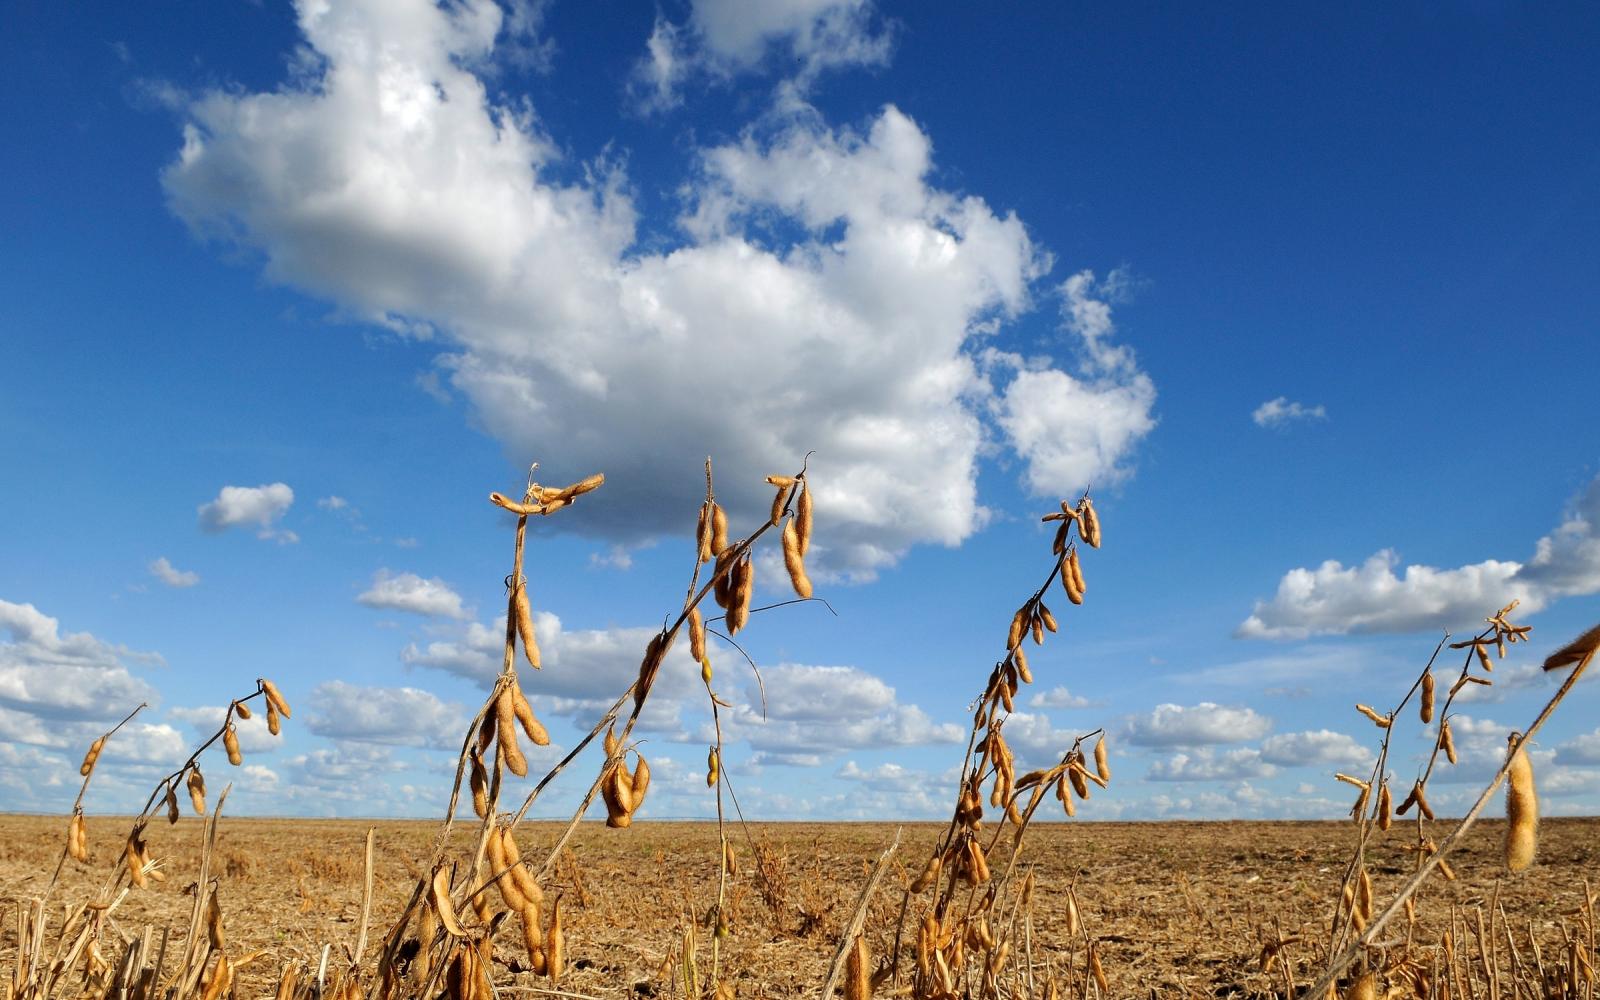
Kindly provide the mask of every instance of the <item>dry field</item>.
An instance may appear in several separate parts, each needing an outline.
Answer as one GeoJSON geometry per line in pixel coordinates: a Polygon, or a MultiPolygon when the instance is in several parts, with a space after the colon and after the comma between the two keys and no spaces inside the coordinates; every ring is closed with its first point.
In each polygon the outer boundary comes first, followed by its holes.
{"type": "MultiPolygon", "coordinates": [[[[1067,935],[1066,890],[1075,886],[1085,934],[1098,942],[1111,996],[1240,997],[1282,995],[1283,974],[1260,971],[1261,941],[1280,932],[1308,942],[1286,949],[1303,988],[1319,969],[1314,944],[1324,939],[1356,832],[1351,823],[1073,823],[1038,824],[1030,831],[1022,860],[1036,871],[1032,960],[1066,980],[1084,975],[1083,940],[1067,935]]],[[[716,901],[717,837],[714,823],[639,822],[625,831],[586,822],[544,892],[563,899],[569,965],[559,989],[592,996],[681,996],[682,988],[663,967],[680,943],[687,912],[703,917],[716,901]]],[[[893,837],[894,827],[881,824],[754,824],[749,833],[766,860],[767,891],[751,841],[736,833],[738,873],[729,892],[726,976],[741,997],[815,996],[869,868],[893,837]]],[[[267,952],[240,975],[239,997],[271,995],[279,968],[296,959],[316,965],[323,943],[353,947],[360,913],[366,822],[223,818],[215,861],[223,877],[220,895],[232,954],[267,952]]],[[[1538,866],[1507,877],[1501,856],[1504,821],[1484,821],[1453,854],[1458,880],[1431,879],[1419,896],[1417,938],[1435,944],[1455,906],[1458,917],[1481,905],[1497,913],[1490,943],[1510,962],[1500,907],[1526,961],[1529,928],[1548,954],[1583,904],[1586,879],[1600,884],[1600,818],[1543,822],[1538,866]]],[[[64,818],[0,817],[0,967],[9,967],[16,953],[15,901],[39,894],[61,852],[64,818]]],[[[183,892],[198,870],[203,823],[187,816],[175,826],[151,825],[151,848],[170,874],[166,884],[132,894],[116,914],[120,929],[171,928],[174,949],[188,926],[191,899],[183,892]]],[[[416,880],[426,876],[435,822],[379,822],[373,925],[384,929],[396,921],[416,880]]],[[[901,886],[931,849],[941,826],[908,825],[904,843],[867,920],[867,938],[873,956],[888,954],[901,886]]],[[[88,898],[121,848],[128,821],[96,817],[89,822],[96,865],[69,867],[58,899],[88,898]]],[[[1399,828],[1376,839],[1367,856],[1381,897],[1412,869],[1399,828]]],[[[498,987],[546,988],[549,981],[520,970],[520,936],[512,923],[501,930],[493,979],[498,987]]],[[[527,823],[520,832],[525,851],[536,857],[561,832],[558,824],[527,823]]]]}

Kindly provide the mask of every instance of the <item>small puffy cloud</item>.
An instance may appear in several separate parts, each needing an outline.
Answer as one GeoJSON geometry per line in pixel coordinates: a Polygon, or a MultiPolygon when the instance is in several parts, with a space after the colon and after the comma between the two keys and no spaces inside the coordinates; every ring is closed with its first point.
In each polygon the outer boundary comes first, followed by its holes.
{"type": "Polygon", "coordinates": [[[362,687],[339,681],[332,681],[320,685],[312,691],[307,726],[311,733],[337,740],[452,750],[459,749],[471,716],[461,704],[444,702],[430,692],[410,687],[362,687]]]}
{"type": "Polygon", "coordinates": [[[1260,748],[1262,761],[1284,767],[1323,765],[1368,765],[1374,758],[1374,752],[1347,734],[1325,729],[1294,733],[1276,734],[1263,740],[1260,748]]]}
{"type": "Polygon", "coordinates": [[[1559,765],[1591,767],[1600,767],[1600,728],[1559,744],[1556,748],[1555,762],[1559,765]]]}
{"type": "Polygon", "coordinates": [[[357,597],[357,602],[369,608],[398,611],[430,617],[462,619],[468,617],[460,596],[440,578],[425,579],[411,572],[394,574],[387,569],[380,569],[375,573],[370,588],[357,597]]]}
{"type": "Polygon", "coordinates": [[[1307,406],[1299,402],[1293,402],[1281,396],[1263,403],[1252,412],[1252,419],[1258,427],[1273,429],[1282,429],[1295,422],[1325,420],[1327,415],[1324,405],[1307,406]]]}
{"type": "Polygon", "coordinates": [[[1051,689],[1034,694],[1027,704],[1032,708],[1062,708],[1073,709],[1090,707],[1093,702],[1082,696],[1073,694],[1064,686],[1057,686],[1051,689]]]}
{"type": "Polygon", "coordinates": [[[255,527],[258,537],[288,543],[299,541],[295,533],[275,527],[294,502],[294,492],[286,483],[278,482],[255,487],[223,486],[216,499],[198,506],[199,524],[207,533],[218,533],[236,527],[255,527]]]}
{"type": "Polygon", "coordinates": [[[1145,778],[1152,781],[1237,781],[1245,779],[1270,777],[1276,773],[1276,767],[1263,759],[1260,751],[1250,748],[1240,748],[1219,752],[1206,747],[1191,751],[1179,752],[1166,759],[1153,763],[1145,778]]]}
{"type": "Polygon", "coordinates": [[[853,65],[877,65],[887,62],[891,45],[889,30],[876,26],[871,0],[770,0],[756,5],[732,0],[694,0],[687,22],[678,25],[659,16],[646,45],[646,53],[635,67],[632,89],[643,110],[661,110],[681,103],[681,86],[696,75],[725,80],[776,59],[793,87],[806,88],[823,69],[853,65]]]}
{"type": "MultiPolygon", "coordinates": [[[[267,727],[264,709],[253,711],[250,719],[235,719],[235,727],[241,750],[246,753],[258,753],[275,751],[281,744],[283,736],[271,734],[267,727]]],[[[174,707],[167,712],[169,718],[189,725],[198,737],[207,738],[221,728],[227,709],[225,705],[210,706],[174,707]]]]}
{"type": "Polygon", "coordinates": [[[175,588],[188,588],[197,585],[200,581],[200,576],[196,572],[179,570],[164,556],[156,559],[149,564],[149,572],[165,585],[175,588]]]}
{"type": "Polygon", "coordinates": [[[124,659],[160,661],[154,654],[139,654],[105,642],[85,632],[62,634],[58,620],[44,614],[32,605],[0,600],[0,633],[9,637],[0,643],[0,712],[6,712],[10,720],[0,719],[19,739],[32,732],[29,742],[53,743],[61,737],[51,735],[43,720],[95,721],[119,718],[136,705],[155,700],[155,692],[147,683],[131,674],[124,659]]]}
{"type": "MultiPolygon", "coordinates": [[[[1058,497],[1080,490],[1090,483],[1115,483],[1130,474],[1125,461],[1137,443],[1154,428],[1155,384],[1138,368],[1132,350],[1110,343],[1113,330],[1109,294],[1123,282],[1111,280],[1097,284],[1091,271],[1072,275],[1061,287],[1064,328],[1079,337],[1082,359],[1075,373],[1053,368],[1021,368],[996,401],[997,419],[1008,440],[1025,461],[1024,484],[1032,495],[1058,497]]],[[[1020,358],[991,352],[990,361],[1020,365],[1020,358]]]]}
{"type": "Polygon", "coordinates": [[[1410,564],[1397,573],[1400,561],[1394,550],[1381,550],[1356,567],[1329,560],[1314,569],[1296,568],[1283,575],[1274,598],[1257,602],[1252,614],[1237,628],[1235,635],[1246,638],[1301,639],[1312,635],[1403,632],[1437,628],[1458,628],[1475,622],[1514,599],[1521,602],[1518,614],[1533,614],[1559,598],[1600,593],[1600,480],[1597,476],[1571,504],[1557,529],[1537,540],[1533,556],[1524,563],[1494,559],[1453,569],[1410,564]]]}
{"type": "Polygon", "coordinates": [[[1247,742],[1264,737],[1271,727],[1271,720],[1246,706],[1226,706],[1208,702],[1186,707],[1171,703],[1158,705],[1151,713],[1128,720],[1125,736],[1131,744],[1146,746],[1196,747],[1210,745],[1247,742]]]}

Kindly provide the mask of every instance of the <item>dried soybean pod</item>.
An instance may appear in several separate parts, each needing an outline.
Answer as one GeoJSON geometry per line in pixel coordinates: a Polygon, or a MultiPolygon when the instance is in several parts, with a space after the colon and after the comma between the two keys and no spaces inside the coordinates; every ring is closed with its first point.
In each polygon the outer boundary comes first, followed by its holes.
{"type": "Polygon", "coordinates": [[[1533,863],[1537,846],[1538,807],[1531,762],[1522,745],[1523,740],[1520,734],[1514,732],[1509,740],[1511,759],[1507,772],[1506,814],[1508,823],[1505,844],[1505,862],[1508,870],[1514,873],[1525,870],[1533,863]]]}
{"type": "Polygon", "coordinates": [[[280,734],[281,730],[280,714],[275,704],[270,699],[267,703],[266,718],[268,730],[270,734],[275,736],[280,734]]]}
{"type": "Polygon", "coordinates": [[[633,808],[637,809],[642,803],[649,786],[651,776],[649,766],[642,754],[636,754],[638,761],[632,775],[631,786],[633,808]]]}
{"type": "Polygon", "coordinates": [[[87,837],[86,820],[81,812],[75,812],[69,825],[68,850],[72,857],[80,862],[87,862],[89,858],[87,843],[87,837]]]}
{"type": "Polygon", "coordinates": [[[1086,594],[1086,583],[1082,572],[1081,565],[1077,549],[1073,548],[1068,558],[1068,569],[1071,574],[1074,587],[1080,595],[1086,594]]]}
{"type": "Polygon", "coordinates": [[[495,702],[496,727],[501,759],[512,773],[518,777],[525,777],[527,773],[527,764],[526,759],[518,747],[515,733],[516,711],[510,685],[502,688],[495,702]]]}
{"type": "Polygon", "coordinates": [[[719,775],[719,756],[716,747],[714,746],[708,750],[707,767],[707,775],[706,782],[708,787],[714,787],[717,783],[719,775]]]}
{"type": "Polygon", "coordinates": [[[697,551],[697,561],[701,564],[709,561],[712,556],[711,501],[707,500],[702,505],[699,511],[696,531],[697,551]]]}
{"type": "Polygon", "coordinates": [[[1108,753],[1106,748],[1105,737],[1101,736],[1098,740],[1094,752],[1094,756],[1096,767],[1096,771],[1102,782],[1109,782],[1111,775],[1108,759],[1108,753]]]}
{"type": "Polygon", "coordinates": [[[1084,594],[1077,587],[1070,571],[1070,566],[1064,561],[1062,565],[1060,574],[1064,591],[1072,605],[1082,605],[1084,601],[1084,594]]]}
{"type": "Polygon", "coordinates": [[[529,906],[518,912],[522,927],[524,945],[528,955],[530,971],[537,975],[543,975],[547,967],[543,945],[538,906],[529,906]]]}
{"type": "Polygon", "coordinates": [[[558,492],[557,497],[569,501],[574,498],[592,491],[604,484],[605,478],[603,474],[595,474],[564,488],[558,492]]]}
{"type": "Polygon", "coordinates": [[[1430,670],[1423,675],[1420,700],[1420,720],[1425,725],[1431,723],[1434,709],[1435,691],[1435,683],[1432,671],[1430,670]]]}
{"type": "Polygon", "coordinates": [[[1100,960],[1097,944],[1091,944],[1088,951],[1090,969],[1101,995],[1106,995],[1109,991],[1107,978],[1100,960]]]}
{"type": "Polygon", "coordinates": [[[557,981],[564,970],[564,937],[561,921],[561,900],[559,896],[553,903],[549,927],[547,932],[545,949],[547,964],[547,972],[552,982],[557,981]]]}
{"type": "Polygon", "coordinates": [[[753,562],[748,554],[734,565],[733,582],[729,608],[725,620],[730,635],[734,634],[747,624],[751,599],[753,592],[753,562]]]}
{"type": "Polygon", "coordinates": [[[1388,781],[1384,780],[1381,784],[1378,801],[1378,813],[1377,822],[1380,830],[1387,831],[1392,825],[1392,798],[1388,781]]]}
{"type": "Polygon", "coordinates": [[[234,766],[240,766],[242,762],[242,756],[235,728],[230,721],[226,726],[224,733],[224,743],[229,763],[234,766]]]}
{"type": "Polygon", "coordinates": [[[1052,547],[1052,555],[1062,556],[1065,552],[1069,529],[1069,522],[1063,519],[1057,529],[1053,538],[1052,547]]]}
{"type": "Polygon", "coordinates": [[[487,818],[489,811],[488,788],[488,778],[486,768],[475,746],[469,749],[470,767],[470,787],[474,811],[480,819],[487,818]]]}
{"type": "Polygon", "coordinates": [[[942,870],[942,855],[935,854],[930,860],[916,880],[912,883],[911,890],[914,894],[924,892],[938,881],[942,870]]]}
{"type": "Polygon", "coordinates": [[[844,988],[845,1000],[870,1000],[872,994],[869,960],[864,935],[858,935],[848,955],[844,988]]]}
{"type": "Polygon", "coordinates": [[[522,895],[515,881],[510,874],[511,864],[505,854],[502,835],[502,828],[497,827],[490,830],[485,840],[485,851],[489,862],[490,876],[495,879],[496,886],[508,909],[519,912],[528,904],[528,900],[522,895]]]}
{"type": "MultiPolygon", "coordinates": [[[[1027,660],[1024,647],[1020,645],[1012,651],[1012,659],[1019,680],[1024,683],[1032,683],[1033,679],[1027,660]]],[[[1014,696],[1015,691],[1011,692],[1014,696]]]]}
{"type": "Polygon", "coordinates": [[[616,737],[613,724],[607,731],[603,740],[603,745],[605,753],[608,759],[618,756],[620,749],[620,742],[616,737]]]}
{"type": "Polygon", "coordinates": [[[1080,534],[1086,544],[1094,548],[1100,548],[1101,534],[1099,518],[1089,497],[1085,496],[1081,501],[1078,509],[1080,534]]]}
{"type": "Polygon", "coordinates": [[[235,714],[241,719],[248,720],[252,717],[252,713],[247,704],[241,701],[233,701],[232,708],[235,714]]]}
{"type": "Polygon", "coordinates": [[[1006,649],[1016,649],[1020,644],[1027,620],[1027,605],[1022,608],[1019,608],[1015,614],[1009,628],[1006,649]]]}
{"type": "Polygon", "coordinates": [[[712,551],[714,556],[718,556],[729,547],[727,512],[718,504],[713,501],[712,508],[712,551]]]}
{"type": "Polygon", "coordinates": [[[464,937],[450,898],[449,870],[446,865],[441,864],[434,872],[431,879],[429,899],[445,930],[454,937],[464,937]]]}
{"type": "Polygon", "coordinates": [[[105,743],[106,737],[102,736],[93,741],[80,766],[80,775],[86,777],[92,772],[105,743]]]}
{"type": "Polygon", "coordinates": [[[522,643],[525,657],[530,666],[536,669],[541,669],[541,657],[536,637],[530,602],[525,581],[518,581],[513,586],[512,604],[515,612],[517,631],[522,643]]]}
{"type": "Polygon", "coordinates": [[[805,570],[794,518],[789,518],[784,524],[781,537],[785,564],[793,588],[798,597],[806,600],[812,596],[813,588],[805,570]]]}
{"type": "Polygon", "coordinates": [[[1426,799],[1425,792],[1422,782],[1419,780],[1414,789],[1415,802],[1422,816],[1431,821],[1435,819],[1434,813],[1426,799]]]}
{"type": "Polygon", "coordinates": [[[1054,616],[1048,607],[1041,602],[1038,607],[1038,611],[1039,617],[1046,629],[1054,634],[1058,631],[1058,625],[1054,616]]]}
{"type": "Polygon", "coordinates": [[[132,886],[141,889],[147,887],[147,880],[144,868],[142,844],[139,838],[139,829],[135,828],[130,834],[125,844],[124,859],[132,886]]]}
{"type": "Polygon", "coordinates": [[[258,684],[270,703],[274,705],[283,718],[292,718],[290,707],[275,684],[269,680],[263,678],[258,680],[258,684]]]}
{"type": "Polygon", "coordinates": [[[1357,711],[1374,723],[1378,728],[1385,729],[1389,729],[1392,721],[1389,717],[1379,713],[1367,705],[1358,703],[1356,706],[1357,711]]]}
{"type": "Polygon", "coordinates": [[[1550,655],[1543,663],[1543,670],[1548,671],[1575,665],[1593,654],[1600,645],[1600,625],[1596,625],[1565,646],[1550,655]]]}
{"type": "Polygon", "coordinates": [[[1448,761],[1452,764],[1457,764],[1457,754],[1449,719],[1448,718],[1441,721],[1440,743],[1446,754],[1448,761]]]}
{"type": "Polygon", "coordinates": [[[502,849],[510,870],[510,875],[521,895],[533,906],[537,906],[543,902],[543,891],[526,867],[522,863],[521,855],[512,830],[508,826],[501,828],[502,849]]]}
{"type": "Polygon", "coordinates": [[[808,480],[801,479],[801,490],[797,502],[797,531],[800,553],[803,558],[808,552],[810,539],[813,527],[813,512],[811,491],[808,480]]]}
{"type": "Polygon", "coordinates": [[[1078,798],[1087,800],[1090,795],[1084,769],[1075,761],[1068,769],[1068,774],[1074,791],[1078,798]]]}
{"type": "Polygon", "coordinates": [[[204,815],[206,810],[205,797],[205,785],[203,776],[198,766],[191,766],[186,783],[191,800],[191,804],[196,815],[204,815]]]}
{"type": "Polygon", "coordinates": [[[697,605],[690,610],[688,618],[691,657],[697,662],[705,660],[705,627],[703,617],[697,605]]]}
{"type": "Polygon", "coordinates": [[[165,802],[168,816],[169,824],[176,824],[180,816],[180,812],[174,784],[170,782],[166,785],[165,802]]]}
{"type": "MultiPolygon", "coordinates": [[[[772,503],[769,520],[770,524],[777,525],[782,519],[785,507],[785,501],[788,487],[779,485],[772,503]]],[[[777,478],[784,477],[768,477],[769,482],[777,478]]]]}
{"type": "Polygon", "coordinates": [[[509,686],[513,701],[513,709],[518,721],[532,743],[537,746],[549,746],[550,739],[546,729],[535,716],[529,704],[520,689],[520,685],[514,681],[509,686]]]}
{"type": "Polygon", "coordinates": [[[1488,654],[1486,645],[1481,640],[1473,643],[1472,647],[1482,668],[1487,672],[1493,672],[1493,667],[1492,662],[1488,654]]]}

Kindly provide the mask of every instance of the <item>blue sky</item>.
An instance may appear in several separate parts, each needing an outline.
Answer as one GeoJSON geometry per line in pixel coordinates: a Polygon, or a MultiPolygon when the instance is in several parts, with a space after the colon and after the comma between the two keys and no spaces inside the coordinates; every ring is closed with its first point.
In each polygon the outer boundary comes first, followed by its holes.
{"type": "MultiPolygon", "coordinates": [[[[1593,400],[1600,298],[1599,13],[1577,5],[1312,12],[1268,5],[1225,12],[1070,6],[1004,12],[831,0],[610,5],[372,0],[321,4],[19,5],[1,33],[0,464],[9,473],[0,539],[0,788],[8,808],[61,809],[72,801],[81,747],[141,699],[152,705],[110,751],[90,809],[125,809],[257,675],[274,677],[297,709],[281,740],[248,731],[232,804],[254,814],[434,815],[443,804],[461,726],[492,675],[511,531],[485,494],[517,489],[531,460],[556,484],[604,470],[608,486],[533,531],[528,570],[548,666],[523,684],[564,747],[632,677],[647,638],[681,599],[705,454],[740,533],[765,515],[765,475],[793,470],[808,450],[819,503],[812,572],[828,602],[760,614],[741,640],[764,671],[767,718],[743,660],[723,646],[712,654],[730,714],[728,767],[748,815],[769,818],[932,817],[946,813],[967,718],[1013,610],[1049,569],[1049,533],[1036,516],[1092,484],[1107,541],[1084,559],[1090,598],[1033,660],[1036,682],[1006,732],[1029,761],[1053,760],[1079,733],[1107,729],[1117,778],[1084,818],[1338,816],[1348,806],[1330,774],[1368,766],[1376,732],[1351,706],[1397,699],[1445,628],[1462,634],[1505,601],[1521,597],[1535,641],[1506,658],[1496,688],[1458,708],[1464,762],[1432,801],[1456,809],[1555,685],[1535,664],[1600,614],[1600,428],[1593,400]]],[[[642,816],[706,816],[704,692],[680,656],[640,731],[657,780],[642,816]]],[[[1542,735],[1536,755],[1551,813],[1600,811],[1597,689],[1584,683],[1542,735]]],[[[1427,737],[1401,733],[1394,779],[1409,781],[1427,737]]],[[[578,790],[559,786],[537,811],[561,814],[578,790]]],[[[757,587],[781,599],[782,574],[769,558],[757,587]]]]}

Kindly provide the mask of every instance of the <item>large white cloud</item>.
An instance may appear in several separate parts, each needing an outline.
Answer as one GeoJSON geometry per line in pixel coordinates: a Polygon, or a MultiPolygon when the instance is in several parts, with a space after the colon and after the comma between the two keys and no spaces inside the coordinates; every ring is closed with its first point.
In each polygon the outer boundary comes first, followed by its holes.
{"type": "Polygon", "coordinates": [[[1238,636],[1250,638],[1301,639],[1312,635],[1414,631],[1424,629],[1469,627],[1513,599],[1521,601],[1518,614],[1532,614],[1562,597],[1600,593],[1600,480],[1597,476],[1571,504],[1559,527],[1537,541],[1533,555],[1525,562],[1490,560],[1451,569],[1409,564],[1397,573],[1400,561],[1396,552],[1386,549],[1371,556],[1360,566],[1347,566],[1330,559],[1314,569],[1299,567],[1285,574],[1273,599],[1256,602],[1254,612],[1235,630],[1238,636]]]}
{"type": "Polygon", "coordinates": [[[370,587],[356,598],[358,603],[374,609],[400,611],[430,617],[464,618],[468,616],[459,594],[439,578],[423,578],[413,573],[392,573],[386,569],[381,569],[375,573],[370,587]]]}
{"type": "MultiPolygon", "coordinates": [[[[1031,490],[1060,495],[1116,477],[1149,422],[1150,385],[1127,354],[1106,342],[1110,327],[1071,320],[1086,366],[1074,375],[1042,365],[976,361],[996,324],[1026,311],[1049,262],[1016,217],[929,183],[933,146],[925,131],[899,110],[887,106],[861,131],[827,126],[810,107],[784,106],[730,144],[699,150],[688,168],[681,244],[641,250],[635,206],[619,170],[561,161],[529,108],[492,103],[473,67],[492,62],[502,12],[487,0],[437,7],[429,0],[372,0],[298,8],[308,54],[291,80],[274,93],[214,92],[190,106],[182,154],[163,176],[173,209],[200,232],[258,249],[269,275],[410,335],[443,337],[442,369],[518,464],[537,458],[557,481],[605,470],[610,481],[562,526],[622,540],[689,527],[700,490],[699,461],[712,453],[739,532],[764,517],[767,473],[791,470],[814,448],[819,565],[867,576],[918,542],[959,543],[985,521],[975,484],[980,450],[997,435],[1022,452],[1031,490]]],[[[720,5],[697,5],[700,37],[733,55],[746,48],[720,5]]],[[[1099,303],[1091,281],[1066,287],[1069,317],[1099,303]]],[[[810,7],[809,18],[859,5],[836,3],[810,7]]]]}
{"type": "Polygon", "coordinates": [[[277,528],[276,524],[288,510],[294,501],[294,492],[286,483],[276,482],[255,487],[223,486],[217,497],[197,508],[200,526],[207,532],[218,533],[234,527],[256,527],[258,537],[286,542],[298,542],[298,537],[294,532],[277,528]]]}
{"type": "Polygon", "coordinates": [[[132,675],[124,660],[160,661],[154,654],[141,654],[105,642],[85,632],[62,634],[58,620],[43,613],[31,604],[18,604],[0,599],[0,630],[9,635],[8,641],[0,641],[0,713],[0,722],[13,732],[7,739],[25,739],[28,732],[37,736],[27,741],[53,743],[60,737],[51,735],[42,722],[28,722],[28,718],[79,721],[117,720],[142,702],[155,701],[155,692],[145,681],[132,675]]]}

